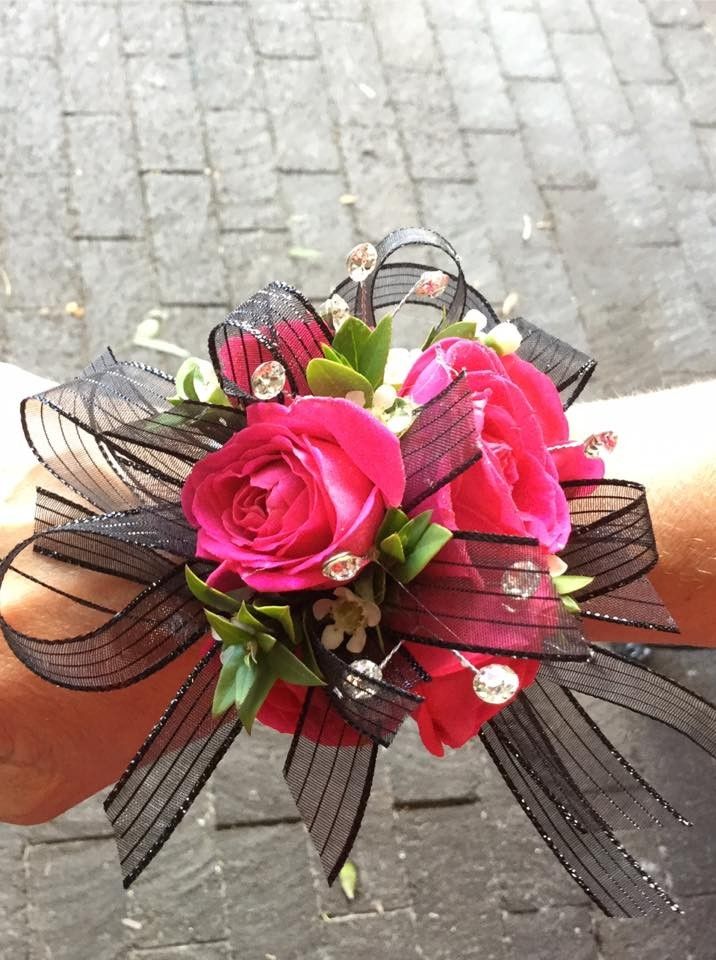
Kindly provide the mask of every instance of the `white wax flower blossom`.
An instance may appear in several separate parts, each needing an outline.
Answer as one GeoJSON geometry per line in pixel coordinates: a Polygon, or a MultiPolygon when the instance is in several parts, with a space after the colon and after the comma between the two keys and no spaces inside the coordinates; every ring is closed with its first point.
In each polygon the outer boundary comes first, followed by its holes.
{"type": "Polygon", "coordinates": [[[384,382],[397,387],[402,386],[412,366],[422,354],[421,349],[391,348],[389,351],[384,376],[384,382]]]}
{"type": "Polygon", "coordinates": [[[377,604],[372,601],[363,599],[347,587],[339,587],[334,590],[335,599],[323,598],[316,601],[313,605],[313,614],[318,621],[330,617],[333,622],[324,627],[321,638],[322,645],[329,650],[337,649],[348,635],[347,650],[352,653],[361,653],[367,641],[366,627],[376,627],[381,620],[381,611],[377,604]]]}
{"type": "Polygon", "coordinates": [[[476,333],[484,330],[487,323],[487,319],[483,313],[476,309],[469,309],[462,318],[462,321],[474,323],[476,333]]]}

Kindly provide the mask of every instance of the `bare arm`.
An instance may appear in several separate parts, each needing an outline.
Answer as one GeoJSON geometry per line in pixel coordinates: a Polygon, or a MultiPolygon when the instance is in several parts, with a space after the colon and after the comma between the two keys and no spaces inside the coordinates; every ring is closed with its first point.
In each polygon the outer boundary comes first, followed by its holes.
{"type": "Polygon", "coordinates": [[[716,381],[707,381],[666,391],[576,405],[569,413],[572,436],[577,438],[610,428],[620,436],[617,448],[607,460],[607,475],[639,481],[646,486],[660,559],[650,577],[681,629],[681,637],[631,628],[621,629],[591,621],[584,625],[592,639],[615,642],[676,643],[698,646],[716,646],[716,425],[716,381]]]}

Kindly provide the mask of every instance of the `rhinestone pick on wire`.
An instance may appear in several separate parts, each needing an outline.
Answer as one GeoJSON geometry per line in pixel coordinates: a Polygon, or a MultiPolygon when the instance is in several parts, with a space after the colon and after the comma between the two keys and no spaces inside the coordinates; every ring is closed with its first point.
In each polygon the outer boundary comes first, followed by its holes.
{"type": "Polygon", "coordinates": [[[348,552],[344,552],[335,555],[328,559],[322,568],[323,575],[328,578],[340,582],[346,582],[354,578],[360,571],[366,562],[365,558],[359,557],[348,552]]]}
{"type": "Polygon", "coordinates": [[[286,382],[286,371],[283,365],[277,361],[271,360],[257,366],[251,376],[251,383],[253,395],[260,400],[270,400],[278,396],[284,389],[286,382]]]}
{"type": "Polygon", "coordinates": [[[586,456],[592,458],[597,458],[604,452],[609,453],[613,452],[617,445],[618,439],[617,435],[611,431],[607,431],[591,435],[584,441],[583,449],[586,456]]]}
{"type": "Polygon", "coordinates": [[[531,559],[514,562],[504,573],[501,582],[502,591],[505,595],[519,599],[528,599],[536,593],[539,587],[542,575],[538,566],[531,559]]]}
{"type": "Polygon", "coordinates": [[[351,699],[358,700],[366,699],[375,695],[376,689],[372,681],[382,681],[383,673],[380,665],[368,659],[361,659],[350,664],[351,673],[347,674],[342,684],[344,694],[351,699]]]}
{"type": "Polygon", "coordinates": [[[493,663],[476,669],[473,681],[473,689],[477,697],[486,703],[498,705],[506,703],[518,692],[520,683],[518,675],[512,668],[504,664],[493,663]]]}
{"type": "Polygon", "coordinates": [[[357,245],[349,252],[346,262],[349,278],[355,282],[361,282],[367,278],[374,270],[377,262],[377,249],[371,244],[366,242],[357,245]]]}

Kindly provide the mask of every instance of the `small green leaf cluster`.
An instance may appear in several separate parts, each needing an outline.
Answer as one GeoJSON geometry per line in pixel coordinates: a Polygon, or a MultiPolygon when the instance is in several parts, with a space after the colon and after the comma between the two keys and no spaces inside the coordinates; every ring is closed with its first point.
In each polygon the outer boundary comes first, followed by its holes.
{"type": "Polygon", "coordinates": [[[213,701],[212,714],[219,717],[234,705],[246,730],[250,733],[257,714],[277,679],[302,686],[316,686],[324,683],[312,658],[310,667],[289,648],[301,645],[306,648],[301,638],[301,632],[288,605],[248,603],[211,588],[187,567],[186,572],[187,585],[192,593],[205,608],[205,613],[213,634],[222,644],[222,666],[213,701]]]}
{"type": "Polygon", "coordinates": [[[229,406],[229,400],[220,385],[212,364],[205,360],[194,357],[188,357],[181,365],[177,373],[175,383],[177,392],[175,397],[169,399],[175,405],[185,400],[196,401],[215,405],[229,406]]]}
{"type": "Polygon", "coordinates": [[[378,533],[377,544],[381,561],[395,579],[403,583],[407,583],[414,579],[432,560],[452,537],[452,532],[439,524],[431,522],[432,511],[428,510],[411,519],[401,509],[391,509],[387,513],[378,533]]]}
{"type": "Polygon", "coordinates": [[[446,324],[446,311],[443,307],[441,318],[430,330],[422,346],[422,351],[426,350],[435,343],[442,339],[453,337],[465,339],[477,339],[477,325],[475,321],[469,320],[461,320],[450,324],[446,324]]]}
{"type": "Polygon", "coordinates": [[[310,360],[306,372],[308,384],[313,394],[318,396],[344,397],[351,392],[363,392],[365,405],[369,407],[372,402],[374,389],[382,385],[392,337],[392,315],[386,315],[373,330],[359,318],[352,316],[347,318],[336,333],[331,345],[323,344],[322,349],[325,357],[310,360]]]}
{"type": "Polygon", "coordinates": [[[569,575],[563,574],[552,578],[552,582],[562,602],[568,611],[577,615],[580,613],[580,606],[570,594],[582,589],[590,584],[594,578],[589,576],[569,575]]]}

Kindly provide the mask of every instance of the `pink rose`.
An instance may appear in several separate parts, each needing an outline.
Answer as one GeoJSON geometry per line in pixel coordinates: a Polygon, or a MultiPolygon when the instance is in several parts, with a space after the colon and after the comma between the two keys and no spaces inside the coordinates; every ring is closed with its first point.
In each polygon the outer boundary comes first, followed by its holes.
{"type": "MultiPolygon", "coordinates": [[[[437,756],[444,756],[444,746],[459,748],[476,735],[484,724],[504,708],[506,704],[489,704],[477,697],[473,688],[474,674],[451,654],[443,650],[418,644],[409,644],[410,651],[433,678],[429,683],[418,686],[415,692],[426,698],[414,715],[423,744],[429,752],[437,756]]],[[[533,659],[500,657],[486,654],[463,653],[465,657],[478,668],[495,663],[508,665],[519,677],[521,691],[533,683],[539,668],[539,661],[533,659]]]]}
{"type": "Polygon", "coordinates": [[[603,463],[585,457],[580,448],[551,452],[548,447],[569,441],[568,425],[557,390],[549,378],[534,366],[513,354],[504,357],[474,341],[450,338],[433,345],[413,364],[401,392],[422,404],[437,394],[464,370],[474,397],[481,437],[483,458],[433,498],[442,523],[454,529],[534,537],[552,553],[564,548],[570,532],[569,510],[560,480],[592,478],[603,475],[603,463]]]}
{"type": "Polygon", "coordinates": [[[364,556],[373,544],[387,508],[400,505],[406,480],[398,440],[370,413],[343,399],[307,397],[296,399],[289,407],[274,403],[251,404],[247,412],[248,425],[221,448],[196,464],[185,483],[181,504],[190,523],[198,529],[197,556],[220,563],[209,582],[225,589],[242,581],[260,592],[278,592],[336,585],[321,573],[326,560],[342,551],[364,556]]]}

